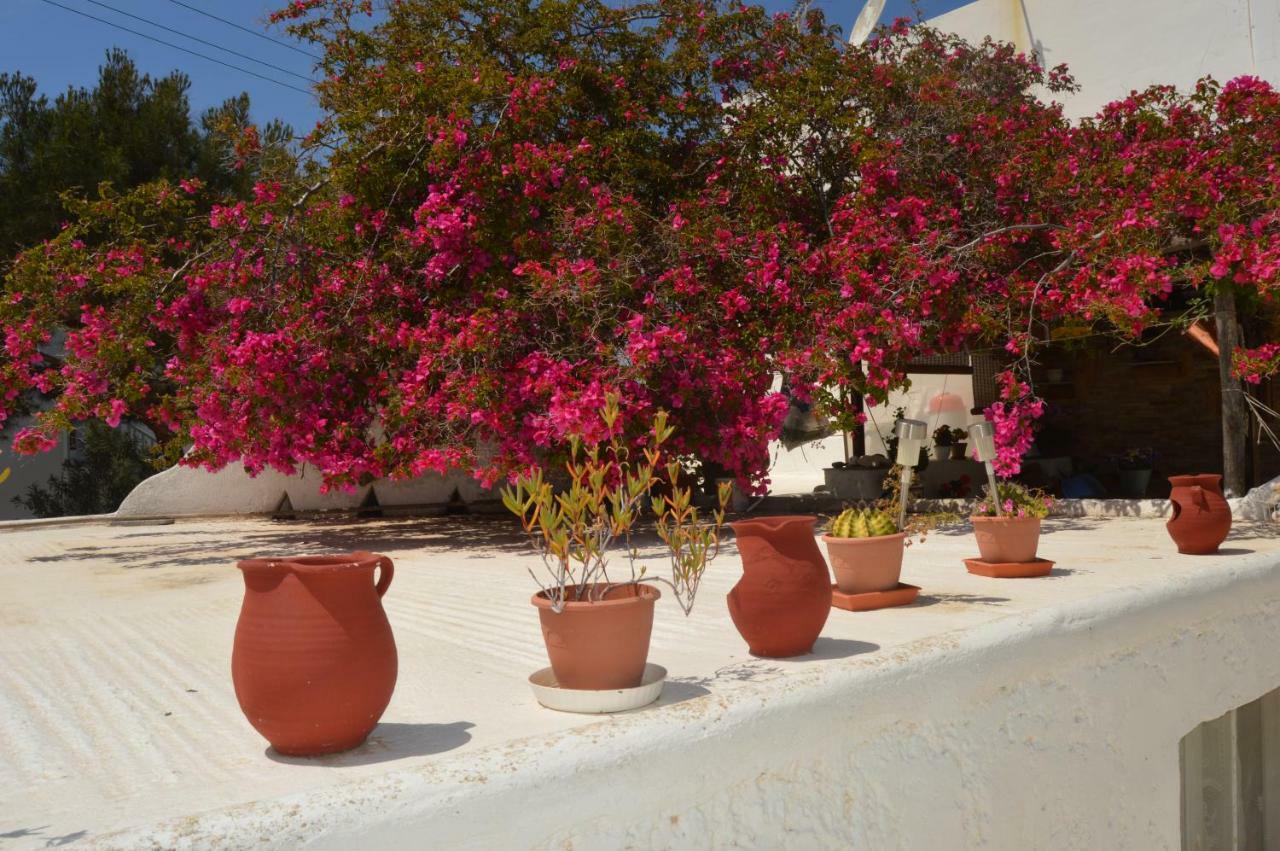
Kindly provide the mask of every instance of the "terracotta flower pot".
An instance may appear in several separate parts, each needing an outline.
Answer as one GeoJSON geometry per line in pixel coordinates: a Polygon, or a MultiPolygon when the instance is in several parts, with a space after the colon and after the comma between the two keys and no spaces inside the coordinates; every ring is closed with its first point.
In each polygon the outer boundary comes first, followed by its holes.
{"type": "Polygon", "coordinates": [[[951,460],[966,460],[967,456],[967,443],[960,443],[952,445],[950,456],[951,460]]]}
{"type": "MultiPolygon", "coordinates": [[[[609,589],[600,600],[575,600],[577,586],[567,587],[565,608],[558,613],[553,610],[551,600],[542,591],[532,597],[532,602],[538,609],[542,631],[551,666],[560,688],[595,690],[634,688],[641,684],[647,659],[654,616],[654,603],[661,595],[657,588],[643,584],[625,584],[609,589]]],[[[601,586],[593,586],[590,593],[594,593],[601,586]]]]}
{"type": "Polygon", "coordinates": [[[846,594],[858,594],[891,590],[899,585],[904,552],[905,532],[897,534],[863,538],[854,538],[823,536],[830,560],[831,568],[840,591],[846,594]]]}
{"type": "Polygon", "coordinates": [[[1036,558],[1041,522],[1039,518],[1029,517],[1003,517],[971,516],[981,560],[991,563],[1019,563],[1030,562],[1036,558]]]}
{"type": "Polygon", "coordinates": [[[1210,554],[1216,552],[1231,529],[1232,521],[1231,510],[1221,491],[1221,476],[1216,474],[1170,476],[1173,516],[1165,526],[1182,554],[1210,554]]]}
{"type": "Polygon", "coordinates": [[[732,522],[745,573],[728,595],[728,608],[735,626],[748,644],[751,654],[767,657],[790,657],[810,652],[828,617],[831,607],[831,581],[829,572],[813,533],[814,516],[778,516],[732,522]]]}
{"type": "Polygon", "coordinates": [[[250,724],[281,754],[312,755],[343,751],[361,744],[380,719],[395,689],[398,662],[394,638],[380,600],[394,577],[391,559],[365,551],[341,555],[250,559],[237,563],[245,582],[245,595],[236,629],[232,657],[232,676],[237,699],[250,724]],[[375,586],[374,570],[380,567],[380,577],[375,586]]]}

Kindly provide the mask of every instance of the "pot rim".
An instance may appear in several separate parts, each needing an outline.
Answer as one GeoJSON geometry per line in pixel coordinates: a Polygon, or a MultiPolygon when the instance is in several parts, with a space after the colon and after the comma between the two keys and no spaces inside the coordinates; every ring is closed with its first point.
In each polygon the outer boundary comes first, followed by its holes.
{"type": "Polygon", "coordinates": [[[1032,521],[1039,523],[1045,518],[1033,517],[1029,516],[1023,517],[997,516],[975,515],[970,515],[970,519],[972,523],[988,522],[1010,523],[1032,521]]]}
{"type": "Polygon", "coordinates": [[[1168,477],[1168,481],[1174,486],[1185,486],[1195,484],[1201,479],[1209,479],[1219,481],[1223,478],[1222,474],[1210,473],[1193,473],[1191,474],[1181,474],[1168,477]]]}
{"type": "MultiPolygon", "coordinates": [[[[566,600],[564,604],[566,609],[582,609],[589,608],[596,609],[648,602],[652,603],[662,596],[659,589],[647,583],[635,582],[614,583],[615,588],[633,586],[639,591],[636,595],[602,600],[566,600]]],[[[551,610],[553,603],[546,595],[548,591],[542,590],[531,596],[531,602],[536,608],[551,610]]],[[[577,589],[578,585],[565,586],[569,589],[577,589]]],[[[597,585],[606,583],[591,583],[597,585]]]]}
{"type": "Polygon", "coordinates": [[[860,545],[883,542],[895,539],[903,540],[908,536],[905,532],[900,532],[889,535],[871,536],[864,538],[859,538],[837,537],[824,534],[821,539],[830,546],[832,544],[856,544],[860,545]]]}
{"type": "Polygon", "coordinates": [[[235,565],[244,572],[274,572],[284,567],[296,573],[313,574],[336,573],[360,569],[372,569],[378,565],[383,556],[367,551],[356,551],[348,553],[300,555],[301,556],[269,556],[240,560],[235,565]]]}
{"type": "Polygon", "coordinates": [[[769,531],[778,531],[788,526],[793,525],[805,524],[811,527],[816,523],[818,519],[816,515],[772,515],[733,521],[729,524],[736,534],[740,534],[740,529],[746,529],[750,531],[761,529],[769,531]]]}

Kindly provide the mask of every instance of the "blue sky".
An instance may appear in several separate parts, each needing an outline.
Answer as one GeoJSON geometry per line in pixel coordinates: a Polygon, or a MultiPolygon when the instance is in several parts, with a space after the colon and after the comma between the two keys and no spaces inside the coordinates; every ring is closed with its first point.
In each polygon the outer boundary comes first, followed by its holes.
{"type": "MultiPolygon", "coordinates": [[[[279,117],[305,133],[320,115],[311,95],[275,84],[87,18],[40,0],[0,0],[0,71],[20,71],[36,79],[42,91],[52,97],[70,86],[92,85],[106,50],[114,45],[126,49],[143,71],[158,76],[178,68],[193,80],[190,95],[195,114],[245,90],[250,96],[256,121],[279,117]]],[[[283,82],[306,90],[312,60],[307,56],[203,16],[181,5],[192,6],[264,34],[286,41],[283,32],[265,27],[267,12],[284,4],[284,0],[117,0],[97,1],[138,18],[130,18],[89,0],[53,0],[60,4],[283,82]],[[155,26],[184,33],[279,67],[270,69],[155,26]]],[[[863,4],[863,0],[817,0],[815,4],[847,30],[863,4]]],[[[919,4],[927,18],[965,4],[967,0],[924,0],[919,4]]],[[[882,20],[912,14],[911,0],[888,0],[882,20]]],[[[770,10],[791,10],[792,0],[764,0],[770,10]]]]}

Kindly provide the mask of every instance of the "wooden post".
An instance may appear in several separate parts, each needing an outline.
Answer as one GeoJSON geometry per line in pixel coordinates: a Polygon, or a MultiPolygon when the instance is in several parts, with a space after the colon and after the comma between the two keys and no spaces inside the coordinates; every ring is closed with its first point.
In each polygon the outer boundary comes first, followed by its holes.
{"type": "Polygon", "coordinates": [[[1248,454],[1249,414],[1242,384],[1232,373],[1232,355],[1240,344],[1240,332],[1237,319],[1235,295],[1230,286],[1220,283],[1214,297],[1216,328],[1219,353],[1219,367],[1221,394],[1224,492],[1228,496],[1243,496],[1248,490],[1248,454]]]}

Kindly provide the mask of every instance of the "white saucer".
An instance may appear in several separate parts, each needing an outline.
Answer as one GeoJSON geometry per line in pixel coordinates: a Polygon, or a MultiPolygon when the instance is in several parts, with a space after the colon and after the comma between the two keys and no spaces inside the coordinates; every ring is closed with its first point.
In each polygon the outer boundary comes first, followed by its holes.
{"type": "Polygon", "coordinates": [[[550,667],[540,669],[528,678],[536,699],[544,706],[557,711],[587,714],[595,714],[619,712],[640,708],[657,700],[662,691],[667,672],[662,666],[649,663],[645,668],[641,684],[636,687],[623,689],[589,690],[566,689],[559,686],[550,667]]]}

